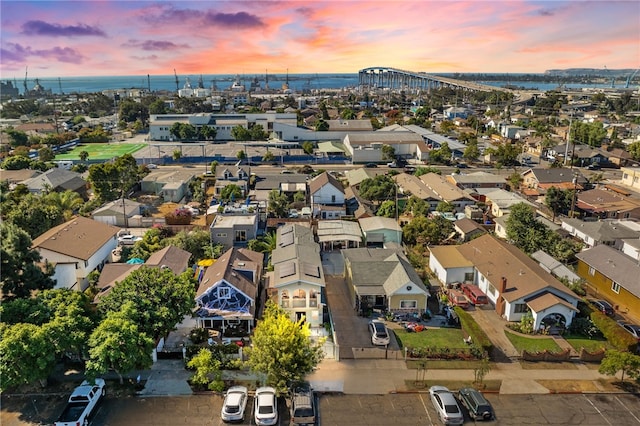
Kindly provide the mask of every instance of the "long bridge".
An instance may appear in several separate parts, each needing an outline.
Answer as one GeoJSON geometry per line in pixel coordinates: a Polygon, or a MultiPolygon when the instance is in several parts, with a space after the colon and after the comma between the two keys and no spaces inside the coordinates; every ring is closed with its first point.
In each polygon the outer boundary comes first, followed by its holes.
{"type": "Polygon", "coordinates": [[[445,87],[460,88],[475,91],[498,91],[515,95],[519,95],[520,91],[450,78],[419,72],[415,72],[386,67],[372,67],[359,70],[359,87],[365,89],[379,89],[421,91],[445,87]]]}

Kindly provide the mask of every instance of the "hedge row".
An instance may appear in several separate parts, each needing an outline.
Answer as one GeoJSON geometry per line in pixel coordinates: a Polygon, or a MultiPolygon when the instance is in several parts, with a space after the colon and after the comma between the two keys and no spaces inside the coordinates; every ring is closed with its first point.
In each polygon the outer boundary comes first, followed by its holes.
{"type": "Polygon", "coordinates": [[[472,338],[472,344],[482,348],[482,351],[490,354],[493,347],[492,343],[487,335],[481,327],[477,323],[470,314],[461,308],[456,306],[454,309],[459,318],[462,329],[472,338]]]}
{"type": "Polygon", "coordinates": [[[618,350],[635,352],[638,342],[632,335],[625,330],[613,319],[598,311],[593,310],[590,314],[590,317],[595,326],[599,329],[611,345],[618,350]]]}

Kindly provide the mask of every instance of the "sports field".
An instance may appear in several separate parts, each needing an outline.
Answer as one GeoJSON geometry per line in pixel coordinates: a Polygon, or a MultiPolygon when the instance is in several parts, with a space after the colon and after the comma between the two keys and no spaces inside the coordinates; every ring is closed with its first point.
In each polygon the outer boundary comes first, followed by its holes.
{"type": "Polygon", "coordinates": [[[131,154],[145,147],[147,145],[143,143],[93,143],[89,144],[82,144],[63,154],[59,154],[55,156],[55,161],[62,160],[69,160],[80,161],[79,153],[85,151],[89,154],[87,161],[96,160],[106,160],[126,154],[131,154]]]}

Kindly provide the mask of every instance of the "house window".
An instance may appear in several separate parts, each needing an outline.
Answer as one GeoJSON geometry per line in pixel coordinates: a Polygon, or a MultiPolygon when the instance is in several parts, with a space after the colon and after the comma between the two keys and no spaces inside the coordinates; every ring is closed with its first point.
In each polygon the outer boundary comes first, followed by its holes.
{"type": "Polygon", "coordinates": [[[417,307],[417,300],[401,300],[400,303],[400,308],[403,309],[416,309],[417,307]]]}
{"type": "Polygon", "coordinates": [[[336,199],[336,196],[334,195],[332,195],[331,198],[332,203],[335,203],[336,199]]]}
{"type": "Polygon", "coordinates": [[[247,241],[246,230],[236,230],[235,233],[235,241],[238,242],[245,242],[247,241]]]}
{"type": "Polygon", "coordinates": [[[612,286],[611,288],[614,293],[619,294],[620,290],[620,285],[618,283],[614,282],[612,282],[612,286]]]}
{"type": "Polygon", "coordinates": [[[487,288],[487,292],[493,296],[495,296],[496,290],[494,286],[490,284],[488,284],[487,288]]]}
{"type": "Polygon", "coordinates": [[[519,303],[514,305],[514,313],[525,313],[529,311],[529,310],[526,304],[524,303],[519,303]]]}
{"type": "Polygon", "coordinates": [[[217,290],[218,295],[218,298],[221,299],[230,299],[231,295],[231,293],[230,288],[226,287],[222,287],[217,290]]]}
{"type": "Polygon", "coordinates": [[[227,236],[227,234],[225,233],[218,233],[217,232],[216,237],[221,238],[226,238],[227,236]]]}
{"type": "Polygon", "coordinates": [[[595,274],[595,268],[593,267],[589,267],[589,275],[594,276],[595,274]]]}

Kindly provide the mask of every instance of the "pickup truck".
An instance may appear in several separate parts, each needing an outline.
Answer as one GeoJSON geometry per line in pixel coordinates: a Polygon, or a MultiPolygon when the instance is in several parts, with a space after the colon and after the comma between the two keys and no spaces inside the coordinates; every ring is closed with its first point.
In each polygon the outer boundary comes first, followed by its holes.
{"type": "Polygon", "coordinates": [[[102,379],[96,379],[94,385],[85,380],[81,385],[75,388],[70,397],[64,410],[55,423],[55,426],[88,426],[90,417],[98,402],[105,394],[105,381],[102,379]]]}

